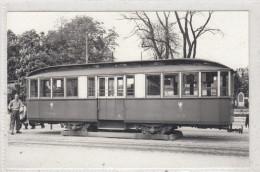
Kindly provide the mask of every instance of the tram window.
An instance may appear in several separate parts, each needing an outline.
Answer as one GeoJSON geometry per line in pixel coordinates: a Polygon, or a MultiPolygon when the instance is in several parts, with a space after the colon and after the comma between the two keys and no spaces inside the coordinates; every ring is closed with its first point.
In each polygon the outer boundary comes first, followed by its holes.
{"type": "Polygon", "coordinates": [[[30,83],[30,97],[38,97],[38,80],[31,80],[30,83]]]}
{"type": "Polygon", "coordinates": [[[220,96],[227,96],[228,94],[228,72],[221,72],[220,77],[220,96]]]}
{"type": "Polygon", "coordinates": [[[90,97],[95,96],[95,78],[90,78],[89,76],[88,81],[88,96],[90,97]]]}
{"type": "Polygon", "coordinates": [[[217,76],[217,72],[202,72],[201,75],[202,90],[201,95],[204,96],[217,96],[218,81],[217,76]]]}
{"type": "Polygon", "coordinates": [[[53,97],[64,97],[64,79],[53,79],[53,97]]]}
{"type": "Polygon", "coordinates": [[[178,83],[179,79],[178,74],[166,74],[168,75],[164,75],[164,96],[173,96],[178,95],[178,83]]]}
{"type": "Polygon", "coordinates": [[[151,96],[160,95],[160,75],[149,75],[146,77],[147,81],[147,95],[151,96]]]}
{"type": "Polygon", "coordinates": [[[66,88],[67,86],[66,90],[67,88],[66,92],[68,97],[73,97],[78,96],[78,79],[76,78],[68,78],[66,82],[66,88]]]}
{"type": "Polygon", "coordinates": [[[50,79],[42,79],[40,82],[40,96],[43,97],[51,97],[51,84],[50,79]]]}
{"type": "Polygon", "coordinates": [[[124,95],[123,91],[124,93],[124,86],[123,81],[123,77],[117,77],[117,96],[122,96],[124,95]]]}
{"type": "Polygon", "coordinates": [[[188,74],[183,74],[183,84],[182,95],[193,96],[198,96],[198,73],[190,73],[188,74]]]}
{"type": "Polygon", "coordinates": [[[127,87],[127,96],[134,96],[135,95],[135,91],[134,88],[135,87],[134,83],[135,85],[134,76],[128,76],[126,77],[127,87]]]}
{"type": "Polygon", "coordinates": [[[108,78],[108,95],[109,97],[113,97],[114,95],[114,78],[108,78]]]}
{"type": "Polygon", "coordinates": [[[99,78],[99,96],[105,96],[105,78],[99,78]]]}

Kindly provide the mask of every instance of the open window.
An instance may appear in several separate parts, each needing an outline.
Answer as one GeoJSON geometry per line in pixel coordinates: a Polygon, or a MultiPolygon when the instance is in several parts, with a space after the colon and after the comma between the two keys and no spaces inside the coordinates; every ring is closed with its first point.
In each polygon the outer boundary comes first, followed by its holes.
{"type": "Polygon", "coordinates": [[[167,74],[165,75],[164,76],[164,96],[178,96],[178,92],[179,78],[178,74],[167,74]]]}
{"type": "Polygon", "coordinates": [[[221,72],[220,75],[220,96],[228,96],[228,81],[229,83],[228,79],[229,80],[228,76],[228,72],[221,72]]]}
{"type": "Polygon", "coordinates": [[[201,88],[202,90],[201,95],[205,97],[206,96],[216,96],[219,94],[217,93],[218,87],[218,76],[217,72],[202,72],[201,75],[201,88]]]}
{"type": "Polygon", "coordinates": [[[186,73],[181,76],[183,76],[182,93],[183,96],[198,96],[198,73],[186,73]]]}
{"type": "Polygon", "coordinates": [[[67,97],[77,97],[78,95],[78,79],[76,78],[67,78],[66,83],[66,91],[67,97]]]}
{"type": "Polygon", "coordinates": [[[106,84],[105,79],[106,78],[100,78],[98,79],[99,83],[99,90],[98,88],[99,92],[98,94],[99,96],[100,97],[105,97],[106,93],[105,82],[106,84]]]}
{"type": "Polygon", "coordinates": [[[160,75],[147,75],[146,78],[147,84],[146,88],[146,92],[147,96],[160,96],[161,86],[160,75]]]}
{"type": "Polygon", "coordinates": [[[124,81],[123,77],[117,77],[117,96],[120,97],[124,96],[124,81]]]}
{"type": "Polygon", "coordinates": [[[53,97],[64,97],[64,79],[62,78],[54,78],[53,81],[53,97]]]}
{"type": "Polygon", "coordinates": [[[114,78],[115,77],[109,77],[108,80],[108,97],[114,97],[115,86],[113,85],[115,85],[114,78]]]}
{"type": "Polygon", "coordinates": [[[41,79],[40,82],[40,97],[51,97],[51,83],[50,79],[41,79]]]}
{"type": "Polygon", "coordinates": [[[110,76],[112,77],[99,77],[98,80],[98,96],[101,97],[107,97],[111,98],[118,97],[123,97],[124,95],[124,77],[122,76],[114,77],[110,76]]]}
{"type": "Polygon", "coordinates": [[[135,90],[134,89],[135,85],[135,81],[134,76],[126,76],[126,83],[127,87],[126,85],[127,89],[126,87],[127,91],[126,92],[127,96],[134,96],[135,94],[135,90]]]}
{"type": "Polygon", "coordinates": [[[94,97],[95,95],[95,78],[93,77],[88,77],[88,97],[94,97]]]}
{"type": "Polygon", "coordinates": [[[38,80],[30,80],[30,96],[31,98],[35,98],[38,97],[38,80]]]}

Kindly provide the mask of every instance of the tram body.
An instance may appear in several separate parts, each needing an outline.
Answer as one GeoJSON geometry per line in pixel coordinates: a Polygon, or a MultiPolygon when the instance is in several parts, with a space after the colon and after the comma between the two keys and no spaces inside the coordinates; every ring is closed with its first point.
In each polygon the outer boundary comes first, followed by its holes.
{"type": "Polygon", "coordinates": [[[78,124],[86,124],[93,125],[97,128],[107,128],[128,129],[132,127],[139,129],[146,132],[154,133],[164,129],[164,131],[183,126],[188,126],[202,128],[212,128],[227,129],[231,123],[233,88],[233,70],[230,68],[218,63],[199,59],[174,59],[170,60],[139,61],[127,62],[100,63],[77,65],[58,66],[45,68],[32,72],[27,76],[28,94],[27,104],[28,104],[28,119],[35,122],[58,123],[64,123],[69,125],[78,124]]]}

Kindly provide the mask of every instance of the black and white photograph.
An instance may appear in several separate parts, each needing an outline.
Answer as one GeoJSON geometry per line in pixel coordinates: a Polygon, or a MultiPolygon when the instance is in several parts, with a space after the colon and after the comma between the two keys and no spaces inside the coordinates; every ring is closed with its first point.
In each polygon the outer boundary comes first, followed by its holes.
{"type": "Polygon", "coordinates": [[[251,106],[249,86],[250,67],[249,62],[249,12],[240,10],[227,11],[212,10],[173,10],[89,11],[14,11],[6,13],[6,33],[7,42],[6,55],[7,83],[5,109],[5,126],[6,131],[5,168],[10,170],[73,169],[97,169],[101,170],[112,169],[161,169],[167,171],[171,169],[248,169],[250,165],[250,128],[251,114],[249,110],[251,106]]]}

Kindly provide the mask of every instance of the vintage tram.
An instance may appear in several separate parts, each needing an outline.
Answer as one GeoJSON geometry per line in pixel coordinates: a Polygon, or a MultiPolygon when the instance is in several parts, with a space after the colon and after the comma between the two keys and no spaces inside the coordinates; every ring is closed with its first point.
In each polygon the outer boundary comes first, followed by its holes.
{"type": "Polygon", "coordinates": [[[75,65],[66,65],[43,68],[32,72],[27,76],[28,94],[27,102],[28,104],[28,116],[29,120],[34,122],[57,123],[63,123],[71,130],[121,129],[119,130],[135,129],[140,132],[153,134],[157,133],[164,134],[171,133],[177,128],[183,126],[188,126],[202,128],[209,128],[228,129],[231,123],[233,88],[233,70],[227,66],[211,61],[199,59],[173,59],[169,60],[159,60],[116,62],[94,63],[75,65]]]}

